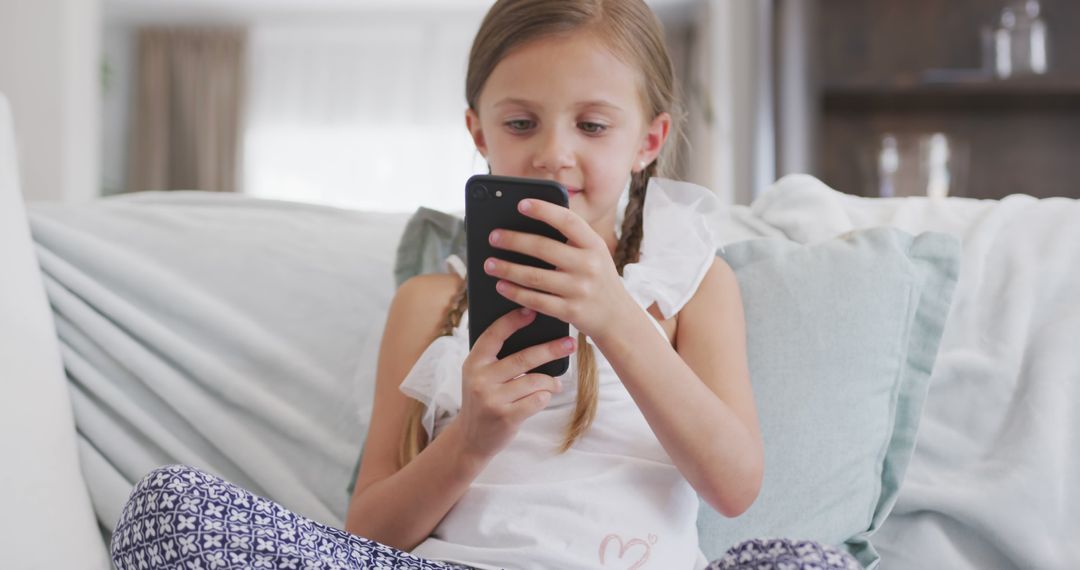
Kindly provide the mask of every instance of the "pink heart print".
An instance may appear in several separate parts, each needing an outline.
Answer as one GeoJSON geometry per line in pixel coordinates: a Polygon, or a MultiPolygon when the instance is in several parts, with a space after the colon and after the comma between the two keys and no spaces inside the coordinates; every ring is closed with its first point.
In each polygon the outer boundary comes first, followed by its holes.
{"type": "Polygon", "coordinates": [[[656,535],[652,534],[648,534],[648,541],[638,538],[634,538],[628,541],[624,541],[619,535],[612,533],[604,537],[599,546],[599,560],[602,565],[606,565],[605,558],[609,542],[616,541],[618,545],[618,560],[622,560],[629,550],[637,546],[643,547],[640,558],[633,562],[634,563],[625,570],[636,570],[643,567],[649,560],[651,553],[651,546],[655,544],[658,539],[656,535]]]}

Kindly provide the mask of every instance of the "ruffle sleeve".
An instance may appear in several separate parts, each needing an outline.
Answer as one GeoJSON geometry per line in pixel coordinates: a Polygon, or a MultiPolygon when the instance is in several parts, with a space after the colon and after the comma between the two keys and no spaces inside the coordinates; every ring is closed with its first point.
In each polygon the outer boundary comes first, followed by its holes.
{"type": "Polygon", "coordinates": [[[468,351],[467,342],[463,344],[453,336],[443,336],[434,340],[419,358],[401,384],[399,388],[401,392],[425,405],[426,409],[422,418],[422,424],[430,440],[434,439],[437,427],[441,429],[444,421],[455,416],[461,408],[462,389],[461,368],[468,351]]]}
{"type": "MultiPolygon", "coordinates": [[[[398,390],[424,404],[426,408],[421,421],[430,441],[440,432],[444,421],[456,416],[462,405],[462,365],[468,354],[467,311],[451,335],[438,337],[426,348],[400,385],[398,390]]],[[[450,255],[446,262],[446,270],[465,278],[465,266],[457,255],[450,255]]]]}
{"type": "Polygon", "coordinates": [[[720,238],[714,228],[722,208],[716,195],[704,187],[694,184],[654,176],[648,183],[643,213],[643,238],[638,262],[626,265],[623,270],[624,286],[642,308],[647,308],[655,302],[665,319],[671,318],[691,299],[714,260],[718,249],[722,249],[720,238]]]}

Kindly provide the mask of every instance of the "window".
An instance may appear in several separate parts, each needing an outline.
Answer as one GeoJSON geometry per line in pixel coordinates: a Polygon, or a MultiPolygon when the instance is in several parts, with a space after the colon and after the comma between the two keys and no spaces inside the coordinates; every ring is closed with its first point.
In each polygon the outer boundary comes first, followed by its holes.
{"type": "Polygon", "coordinates": [[[253,27],[249,43],[250,79],[243,152],[244,192],[256,196],[379,211],[412,211],[421,205],[448,211],[463,210],[463,184],[470,175],[486,171],[486,165],[473,144],[465,126],[464,78],[469,47],[482,15],[454,15],[447,17],[364,17],[361,21],[327,24],[259,24],[253,27]]]}

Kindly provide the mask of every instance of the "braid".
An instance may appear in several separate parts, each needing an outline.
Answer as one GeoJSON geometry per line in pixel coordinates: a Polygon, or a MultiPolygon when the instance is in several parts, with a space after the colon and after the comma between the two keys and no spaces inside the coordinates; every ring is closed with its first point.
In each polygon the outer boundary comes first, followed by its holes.
{"type": "Polygon", "coordinates": [[[452,299],[439,336],[447,336],[452,335],[454,330],[460,323],[462,316],[468,305],[467,284],[465,280],[463,280],[457,291],[452,299]]]}
{"type": "MultiPolygon", "coordinates": [[[[422,418],[426,408],[424,404],[417,400],[410,398],[406,417],[401,446],[399,448],[399,468],[409,463],[427,445],[427,435],[422,426],[422,418]]],[[[451,335],[460,322],[468,303],[466,281],[462,279],[462,283],[454,295],[449,306],[442,326],[439,332],[439,336],[447,336],[451,335]]]]}
{"type": "Polygon", "coordinates": [[[616,247],[614,258],[618,272],[622,276],[623,269],[626,264],[638,262],[641,242],[643,238],[643,213],[645,193],[649,179],[655,175],[658,164],[654,161],[640,172],[632,175],[630,188],[629,201],[626,207],[620,239],[616,247]]]}
{"type": "MultiPolygon", "coordinates": [[[[578,389],[575,409],[559,452],[567,451],[578,438],[588,430],[596,415],[598,399],[598,380],[593,347],[588,343],[584,334],[579,332],[577,355],[578,389]]],[[[639,173],[632,174],[629,200],[626,209],[621,236],[615,250],[614,260],[620,276],[625,265],[638,261],[640,245],[643,237],[643,209],[645,193],[648,181],[656,172],[655,160],[639,173]]]]}
{"type": "MultiPolygon", "coordinates": [[[[594,348],[588,343],[584,333],[579,332],[577,338],[577,372],[578,382],[575,408],[560,447],[560,452],[565,452],[589,429],[596,415],[598,399],[598,381],[594,348]]],[[[629,199],[626,209],[620,238],[615,250],[614,259],[618,272],[621,276],[625,265],[637,262],[640,254],[640,246],[644,236],[643,213],[646,190],[649,179],[656,174],[658,162],[654,161],[640,172],[632,174],[629,199]]],[[[420,421],[424,412],[424,404],[412,399],[408,414],[400,459],[402,467],[420,452],[426,444],[426,435],[422,429],[420,421]]],[[[439,336],[451,335],[460,322],[468,304],[467,287],[464,280],[449,305],[439,336]]]]}

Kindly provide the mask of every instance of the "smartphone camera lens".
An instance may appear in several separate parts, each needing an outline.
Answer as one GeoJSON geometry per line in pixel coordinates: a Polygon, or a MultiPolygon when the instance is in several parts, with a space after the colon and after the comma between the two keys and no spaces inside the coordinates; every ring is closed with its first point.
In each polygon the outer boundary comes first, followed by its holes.
{"type": "Polygon", "coordinates": [[[471,188],[470,192],[473,199],[481,199],[489,197],[489,192],[486,186],[482,185],[476,185],[471,188]]]}

